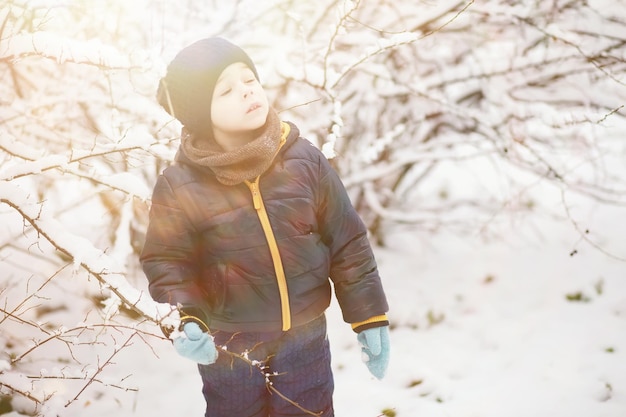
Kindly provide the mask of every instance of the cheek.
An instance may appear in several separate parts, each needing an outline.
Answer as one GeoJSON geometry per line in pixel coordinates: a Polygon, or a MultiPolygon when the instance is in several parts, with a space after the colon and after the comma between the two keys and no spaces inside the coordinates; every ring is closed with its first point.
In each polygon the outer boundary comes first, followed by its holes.
{"type": "Polygon", "coordinates": [[[229,114],[231,114],[230,107],[228,101],[224,99],[213,100],[211,105],[210,116],[212,123],[223,121],[228,118],[229,114]]]}
{"type": "Polygon", "coordinates": [[[256,93],[257,94],[262,97],[265,102],[269,101],[266,93],[264,89],[260,86],[258,86],[256,93]]]}
{"type": "Polygon", "coordinates": [[[215,103],[212,103],[211,106],[210,114],[209,115],[211,123],[211,124],[215,125],[215,121],[219,119],[219,111],[217,110],[218,108],[215,103]]]}

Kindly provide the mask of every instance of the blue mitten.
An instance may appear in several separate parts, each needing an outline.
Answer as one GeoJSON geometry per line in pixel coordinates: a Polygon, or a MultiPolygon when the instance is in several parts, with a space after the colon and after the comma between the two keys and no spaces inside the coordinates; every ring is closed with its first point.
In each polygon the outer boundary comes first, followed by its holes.
{"type": "Polygon", "coordinates": [[[364,330],[357,335],[357,339],[361,346],[363,360],[366,364],[371,374],[380,380],[384,377],[389,361],[389,356],[390,346],[388,326],[382,326],[364,330]]]}
{"type": "Polygon", "coordinates": [[[181,335],[173,340],[173,344],[177,352],[182,356],[204,365],[208,365],[214,363],[218,357],[218,352],[212,336],[207,333],[202,331],[199,325],[195,322],[189,322],[184,324],[183,328],[184,336],[181,335]]]}

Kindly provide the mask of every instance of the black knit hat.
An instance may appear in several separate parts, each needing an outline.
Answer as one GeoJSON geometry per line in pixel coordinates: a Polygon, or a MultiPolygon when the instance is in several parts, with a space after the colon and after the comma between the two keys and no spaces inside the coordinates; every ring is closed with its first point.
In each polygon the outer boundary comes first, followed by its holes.
{"type": "Polygon", "coordinates": [[[251,69],[258,81],[258,76],[255,66],[250,58],[241,48],[222,38],[214,37],[200,40],[181,50],[175,57],[168,66],[166,75],[160,80],[157,93],[157,100],[169,114],[176,118],[191,132],[203,135],[212,133],[211,122],[211,101],[216,82],[223,70],[233,63],[241,62],[245,64],[251,69]]]}

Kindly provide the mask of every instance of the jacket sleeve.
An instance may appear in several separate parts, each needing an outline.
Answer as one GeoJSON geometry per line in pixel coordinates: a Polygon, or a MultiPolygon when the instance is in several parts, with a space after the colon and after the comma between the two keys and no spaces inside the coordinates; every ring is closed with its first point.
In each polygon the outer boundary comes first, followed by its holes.
{"type": "Polygon", "coordinates": [[[342,182],[325,157],[320,154],[320,177],[318,195],[318,220],[322,239],[330,251],[331,261],[330,277],[333,282],[336,296],[342,311],[344,321],[353,324],[353,329],[357,332],[366,328],[388,324],[386,315],[388,305],[381,282],[375,259],[367,234],[367,229],[353,206],[342,182]]]}
{"type": "Polygon", "coordinates": [[[185,314],[197,316],[205,320],[202,307],[205,303],[206,298],[203,291],[197,281],[197,264],[195,260],[195,229],[188,219],[166,177],[162,175],[157,180],[153,193],[145,244],[140,257],[142,266],[149,283],[149,292],[155,301],[173,304],[181,304],[185,314]]]}

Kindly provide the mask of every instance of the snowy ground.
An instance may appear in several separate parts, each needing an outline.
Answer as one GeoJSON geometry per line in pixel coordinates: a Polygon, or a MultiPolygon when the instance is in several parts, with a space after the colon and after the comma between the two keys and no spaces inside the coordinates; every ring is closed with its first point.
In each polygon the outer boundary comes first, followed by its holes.
{"type": "MultiPolygon", "coordinates": [[[[354,334],[341,320],[336,304],[328,312],[336,382],[335,402],[337,417],[376,417],[384,414],[411,417],[516,417],[539,416],[562,417],[626,417],[626,264],[605,255],[578,240],[570,225],[544,225],[540,229],[545,238],[507,238],[505,243],[485,243],[471,237],[463,238],[440,235],[434,240],[404,232],[395,236],[389,248],[376,250],[391,306],[392,336],[392,359],[387,377],[381,382],[370,376],[362,363],[354,334]],[[568,253],[575,248],[579,251],[573,257],[568,253]]],[[[116,393],[117,400],[85,402],[85,411],[75,414],[93,417],[128,416],[203,416],[203,401],[200,391],[200,381],[193,364],[177,356],[166,341],[156,346],[159,359],[138,343],[120,363],[120,375],[133,374],[129,379],[141,389],[137,392],[116,393]]],[[[596,213],[594,222],[618,237],[624,235],[623,209],[596,213]]],[[[605,244],[624,255],[626,244],[619,240],[605,244]]]]}

